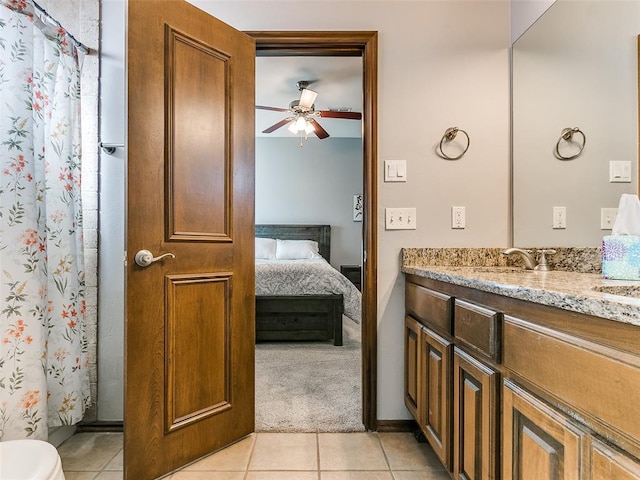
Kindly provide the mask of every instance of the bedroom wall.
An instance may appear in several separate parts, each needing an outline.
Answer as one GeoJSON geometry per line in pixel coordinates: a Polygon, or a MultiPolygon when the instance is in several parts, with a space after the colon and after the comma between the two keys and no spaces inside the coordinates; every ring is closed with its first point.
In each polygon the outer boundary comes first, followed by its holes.
{"type": "MultiPolygon", "coordinates": [[[[488,1],[467,0],[359,1],[308,0],[304,1],[191,1],[240,30],[375,30],[379,32],[378,172],[383,173],[382,162],[386,159],[407,159],[408,181],[402,184],[384,183],[379,175],[378,184],[379,198],[377,215],[379,224],[378,285],[378,419],[410,419],[403,402],[403,357],[404,277],[400,270],[400,251],[401,247],[487,246],[498,247],[507,245],[509,222],[509,83],[510,10],[508,0],[488,1]],[[439,158],[434,150],[447,127],[462,127],[471,136],[471,148],[460,161],[447,161],[439,158]],[[416,207],[418,228],[414,231],[384,231],[384,207],[416,207]],[[454,231],[450,227],[450,209],[453,204],[467,207],[467,229],[454,231]]],[[[112,56],[107,59],[114,64],[112,81],[117,81],[116,64],[124,65],[124,39],[121,24],[111,22],[102,24],[102,40],[109,45],[112,56]]],[[[104,284],[108,270],[121,275],[122,262],[112,256],[110,263],[101,257],[100,282],[104,284]]],[[[121,109],[105,108],[100,121],[123,125],[126,119],[121,109]]],[[[117,230],[101,230],[101,243],[117,245],[123,243],[123,234],[117,230]]],[[[117,291],[101,291],[102,306],[122,304],[123,295],[117,291]]],[[[117,201],[124,193],[115,181],[109,190],[101,190],[101,201],[117,201]]],[[[100,309],[101,328],[117,330],[123,321],[114,314],[110,326],[100,309]]],[[[122,105],[125,97],[114,93],[100,99],[103,105],[122,105]]],[[[122,0],[103,1],[103,9],[122,8],[122,0]]]]}
{"type": "Polygon", "coordinates": [[[276,138],[256,137],[256,223],[331,224],[331,263],[337,269],[344,264],[361,264],[362,222],[353,222],[353,194],[362,194],[362,140],[358,138],[330,138],[322,140],[310,137],[301,149],[298,138],[276,138]]]}

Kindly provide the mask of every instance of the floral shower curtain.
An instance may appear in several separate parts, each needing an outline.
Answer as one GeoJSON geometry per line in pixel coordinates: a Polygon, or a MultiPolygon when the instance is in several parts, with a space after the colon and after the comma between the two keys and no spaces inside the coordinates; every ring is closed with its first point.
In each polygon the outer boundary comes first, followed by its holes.
{"type": "Polygon", "coordinates": [[[80,71],[78,54],[71,37],[61,28],[48,22],[29,0],[0,0],[0,441],[21,438],[47,439],[48,426],[74,424],[81,420],[89,398],[85,331],[85,294],[80,176],[80,71]]]}

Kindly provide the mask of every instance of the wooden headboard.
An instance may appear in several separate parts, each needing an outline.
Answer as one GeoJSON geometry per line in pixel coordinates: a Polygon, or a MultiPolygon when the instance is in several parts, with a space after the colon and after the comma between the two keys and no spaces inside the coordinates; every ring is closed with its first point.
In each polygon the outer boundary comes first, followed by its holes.
{"type": "Polygon", "coordinates": [[[257,224],[255,227],[255,236],[261,238],[270,238],[286,240],[312,240],[318,242],[319,250],[320,255],[330,263],[330,249],[331,229],[331,225],[307,225],[285,224],[257,224]]]}

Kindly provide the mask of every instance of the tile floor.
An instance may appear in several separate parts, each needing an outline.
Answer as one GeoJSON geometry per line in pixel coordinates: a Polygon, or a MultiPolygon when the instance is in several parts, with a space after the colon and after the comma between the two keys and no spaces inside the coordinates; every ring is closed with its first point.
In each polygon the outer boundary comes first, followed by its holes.
{"type": "MultiPolygon", "coordinates": [[[[411,433],[256,433],[225,449],[202,459],[167,478],[171,480],[447,480],[450,478],[427,444],[417,442],[411,433]]],[[[80,433],[67,440],[58,448],[67,480],[122,480],[122,433],[80,433]]]]}

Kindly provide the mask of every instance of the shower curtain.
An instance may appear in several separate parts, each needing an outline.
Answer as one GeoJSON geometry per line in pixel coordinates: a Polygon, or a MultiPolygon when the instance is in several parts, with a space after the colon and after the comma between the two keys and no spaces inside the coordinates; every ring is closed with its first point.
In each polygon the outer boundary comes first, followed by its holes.
{"type": "Polygon", "coordinates": [[[80,70],[78,53],[73,38],[62,28],[48,20],[39,8],[28,0],[0,0],[0,441],[23,438],[46,439],[49,426],[74,424],[81,420],[89,398],[85,329],[85,292],[81,205],[80,70]]]}

